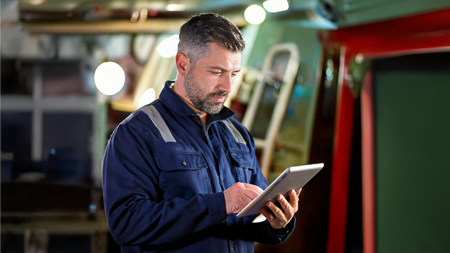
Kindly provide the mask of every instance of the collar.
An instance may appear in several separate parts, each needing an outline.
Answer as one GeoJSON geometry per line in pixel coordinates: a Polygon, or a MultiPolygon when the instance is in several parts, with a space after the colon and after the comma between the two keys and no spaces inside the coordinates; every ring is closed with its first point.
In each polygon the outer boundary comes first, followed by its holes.
{"type": "MultiPolygon", "coordinates": [[[[166,81],[163,89],[159,97],[160,101],[168,108],[179,115],[184,117],[191,116],[198,116],[197,112],[186,104],[183,100],[180,99],[176,93],[172,91],[171,87],[174,81],[166,81]]],[[[225,120],[234,116],[236,114],[228,108],[223,106],[223,109],[217,114],[212,115],[208,115],[207,125],[215,121],[220,120],[225,120]]]]}

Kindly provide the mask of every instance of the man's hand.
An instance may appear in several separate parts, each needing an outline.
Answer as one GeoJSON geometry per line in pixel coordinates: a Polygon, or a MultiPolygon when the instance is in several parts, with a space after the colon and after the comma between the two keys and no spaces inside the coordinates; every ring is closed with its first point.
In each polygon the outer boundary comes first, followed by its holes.
{"type": "Polygon", "coordinates": [[[281,208],[277,207],[271,200],[266,203],[266,207],[261,208],[261,212],[266,218],[274,229],[280,229],[285,227],[290,221],[294,215],[298,210],[298,197],[301,191],[301,188],[297,193],[293,190],[290,190],[288,194],[289,196],[289,203],[283,195],[277,196],[277,199],[280,204],[281,208]]]}
{"type": "Polygon", "coordinates": [[[226,204],[226,210],[227,214],[236,213],[240,211],[263,191],[261,188],[255,185],[243,183],[236,183],[224,191],[225,200],[226,204]]]}

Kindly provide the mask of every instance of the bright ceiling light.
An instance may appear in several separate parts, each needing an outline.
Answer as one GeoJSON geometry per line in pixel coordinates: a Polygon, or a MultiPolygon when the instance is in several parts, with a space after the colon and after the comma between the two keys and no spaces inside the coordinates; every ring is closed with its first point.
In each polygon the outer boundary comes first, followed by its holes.
{"type": "Polygon", "coordinates": [[[180,35],[176,34],[171,36],[170,37],[163,40],[157,47],[157,49],[156,49],[159,55],[164,58],[168,58],[172,57],[176,55],[178,50],[179,36],[180,35]]]}
{"type": "Polygon", "coordinates": [[[125,73],[122,67],[118,64],[114,62],[105,62],[100,64],[95,71],[94,76],[94,82],[98,90],[102,93],[106,95],[114,95],[118,93],[123,87],[125,83],[125,73]]]}
{"type": "Polygon", "coordinates": [[[245,19],[248,23],[257,25],[258,24],[262,23],[265,20],[266,14],[263,8],[257,5],[251,5],[245,10],[244,15],[245,19]]]}
{"type": "Polygon", "coordinates": [[[287,0],[268,0],[263,3],[264,8],[269,12],[274,13],[288,10],[289,8],[289,4],[287,0]]]}
{"type": "Polygon", "coordinates": [[[186,5],[182,4],[168,4],[165,9],[168,11],[182,11],[186,10],[186,5]]]}
{"type": "Polygon", "coordinates": [[[39,5],[43,3],[45,1],[43,0],[29,0],[29,3],[33,5],[39,5]]]}
{"type": "Polygon", "coordinates": [[[141,107],[150,103],[154,101],[156,97],[156,93],[154,89],[153,88],[149,88],[144,92],[139,101],[139,106],[141,107]]]}

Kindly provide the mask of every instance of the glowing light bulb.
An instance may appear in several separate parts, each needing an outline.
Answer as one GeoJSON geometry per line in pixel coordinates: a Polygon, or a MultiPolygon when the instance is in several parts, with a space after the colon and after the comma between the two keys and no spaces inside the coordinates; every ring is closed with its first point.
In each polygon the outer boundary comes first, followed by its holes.
{"type": "Polygon", "coordinates": [[[263,8],[257,5],[251,5],[245,10],[244,15],[245,19],[248,23],[253,24],[260,24],[265,20],[266,14],[263,8]]]}
{"type": "Polygon", "coordinates": [[[122,67],[118,64],[114,62],[105,62],[100,64],[95,71],[94,76],[94,82],[98,90],[102,93],[106,95],[114,95],[118,93],[123,87],[125,83],[125,73],[122,67]]]}
{"type": "Polygon", "coordinates": [[[44,1],[44,0],[30,0],[29,3],[33,5],[40,5],[45,2],[44,1]]]}
{"type": "Polygon", "coordinates": [[[176,55],[178,50],[179,36],[180,35],[176,34],[171,36],[170,37],[163,40],[157,47],[157,49],[156,49],[159,55],[164,58],[168,58],[172,57],[176,55]]]}
{"type": "Polygon", "coordinates": [[[152,100],[155,100],[156,94],[155,90],[153,88],[149,88],[144,92],[139,101],[139,106],[141,106],[141,107],[150,103],[154,101],[152,100]]]}
{"type": "Polygon", "coordinates": [[[168,11],[184,11],[186,9],[186,5],[182,4],[168,4],[165,9],[168,11]]]}
{"type": "Polygon", "coordinates": [[[287,0],[268,0],[263,3],[264,8],[269,12],[274,13],[288,10],[289,8],[289,4],[287,0]]]}

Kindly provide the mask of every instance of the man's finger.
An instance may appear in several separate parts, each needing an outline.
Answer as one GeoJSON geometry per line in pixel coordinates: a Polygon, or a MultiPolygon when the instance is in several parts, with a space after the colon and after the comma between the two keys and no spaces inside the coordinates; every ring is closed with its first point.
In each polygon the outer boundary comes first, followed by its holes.
{"type": "Polygon", "coordinates": [[[243,183],[243,185],[247,188],[251,189],[259,194],[264,191],[259,187],[257,186],[256,185],[243,183]]]}
{"type": "Polygon", "coordinates": [[[294,190],[290,190],[292,191],[289,191],[289,202],[292,207],[294,207],[298,205],[298,195],[294,190]]]}
{"type": "Polygon", "coordinates": [[[246,196],[252,200],[257,197],[260,193],[250,188],[246,188],[243,193],[246,196]]]}
{"type": "Polygon", "coordinates": [[[286,213],[290,208],[290,204],[283,195],[279,195],[278,197],[277,195],[277,199],[280,204],[280,205],[283,209],[283,212],[286,213]]]}
{"type": "Polygon", "coordinates": [[[261,214],[266,217],[266,219],[270,222],[272,222],[275,218],[272,213],[271,213],[267,207],[264,207],[260,209],[261,214]]]}
{"type": "Polygon", "coordinates": [[[273,203],[274,202],[268,201],[266,204],[266,205],[272,212],[275,216],[275,217],[281,219],[279,220],[284,220],[284,212],[273,203]]]}

